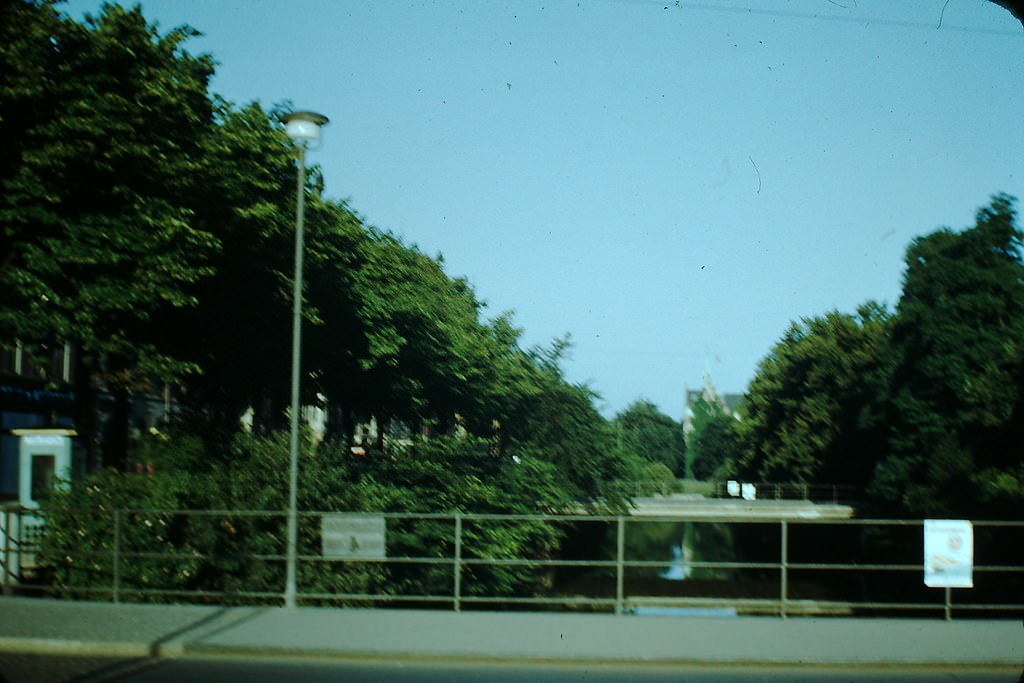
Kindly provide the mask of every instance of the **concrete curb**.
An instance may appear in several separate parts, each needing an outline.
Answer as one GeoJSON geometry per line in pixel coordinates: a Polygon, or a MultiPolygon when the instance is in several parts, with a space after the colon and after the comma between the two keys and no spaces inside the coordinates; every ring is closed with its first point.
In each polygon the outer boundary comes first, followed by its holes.
{"type": "Polygon", "coordinates": [[[40,655],[75,656],[149,657],[152,653],[149,645],[137,642],[117,641],[104,641],[51,638],[16,637],[0,637],[0,652],[11,654],[40,655]]]}

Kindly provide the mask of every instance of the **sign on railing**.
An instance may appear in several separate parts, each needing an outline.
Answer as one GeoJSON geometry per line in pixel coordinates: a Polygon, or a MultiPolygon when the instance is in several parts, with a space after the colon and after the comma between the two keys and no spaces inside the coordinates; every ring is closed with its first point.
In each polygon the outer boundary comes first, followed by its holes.
{"type": "Polygon", "coordinates": [[[366,560],[383,559],[387,557],[386,546],[386,519],[381,516],[368,516],[343,514],[323,514],[321,520],[322,554],[325,559],[344,560],[366,560]]]}
{"type": "Polygon", "coordinates": [[[968,588],[973,587],[973,528],[971,522],[966,520],[945,520],[929,519],[924,521],[924,584],[929,587],[968,588]]]}

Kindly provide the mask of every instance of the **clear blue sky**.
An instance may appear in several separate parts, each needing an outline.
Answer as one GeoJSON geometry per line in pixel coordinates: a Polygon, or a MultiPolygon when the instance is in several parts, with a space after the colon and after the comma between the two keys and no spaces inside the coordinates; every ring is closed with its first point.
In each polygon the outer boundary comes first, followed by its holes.
{"type": "MultiPolygon", "coordinates": [[[[685,386],[698,387],[706,369],[720,391],[743,392],[763,357],[794,320],[837,309],[848,313],[871,298],[894,306],[900,290],[903,251],[911,238],[945,225],[962,229],[996,191],[1024,197],[1024,29],[1006,11],[984,0],[661,0],[469,0],[345,2],[338,0],[144,0],[144,13],[165,31],[186,22],[205,34],[187,44],[192,53],[210,53],[220,62],[212,90],[240,105],[256,99],[268,106],[287,100],[331,117],[322,147],[310,157],[324,168],[328,196],[346,200],[367,222],[393,232],[431,256],[443,254],[448,274],[467,277],[493,316],[512,309],[528,346],[571,334],[574,345],[566,375],[599,391],[609,416],[642,396],[679,419],[685,386]]],[[[64,7],[75,19],[100,8],[99,0],[75,0],[64,7]]]]}

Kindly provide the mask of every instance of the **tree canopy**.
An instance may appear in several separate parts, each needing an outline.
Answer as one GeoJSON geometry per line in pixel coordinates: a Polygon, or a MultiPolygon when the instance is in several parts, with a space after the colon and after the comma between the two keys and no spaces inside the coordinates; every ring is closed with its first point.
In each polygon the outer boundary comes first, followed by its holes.
{"type": "Polygon", "coordinates": [[[1022,237],[1011,197],[999,195],[977,213],[976,225],[959,233],[944,228],[914,240],[907,252],[903,289],[892,331],[892,376],[885,406],[890,432],[888,455],[879,465],[875,486],[876,494],[908,511],[924,514],[1012,510],[1024,499],[1024,462],[1021,458],[1024,436],[1021,387],[1024,374],[1024,264],[1021,260],[1022,237]]]}
{"type": "Polygon", "coordinates": [[[889,319],[887,312],[878,304],[866,304],[854,316],[836,312],[795,323],[760,364],[746,399],[746,416],[737,426],[742,454],[737,466],[743,474],[765,481],[794,481],[802,483],[840,483],[866,486],[879,445],[869,422],[868,405],[879,396],[889,319]]]}
{"type": "Polygon", "coordinates": [[[1024,498],[1024,419],[1021,389],[1024,373],[1024,266],[1013,198],[1000,194],[978,212],[975,225],[960,232],[945,227],[913,240],[906,252],[902,294],[894,312],[871,302],[852,315],[835,312],[795,323],[761,363],[746,400],[748,416],[739,424],[741,456],[737,469],[739,474],[766,479],[855,485],[879,509],[891,514],[1015,516],[1024,498]]]}
{"type": "Polygon", "coordinates": [[[189,288],[211,271],[204,257],[218,248],[218,237],[194,220],[191,196],[197,164],[214,129],[213,107],[206,90],[214,67],[210,57],[193,57],[181,48],[192,31],[181,27],[161,36],[147,24],[140,11],[109,5],[100,16],[80,25],[59,14],[49,2],[7,2],[0,9],[0,66],[5,76],[0,88],[0,118],[5,143],[0,154],[0,222],[3,228],[0,246],[0,327],[6,336],[13,330],[26,343],[45,338],[76,339],[83,358],[112,377],[129,371],[173,376],[186,368],[139,332],[162,307],[183,307],[196,302],[189,288]]]}
{"type": "MultiPolygon", "coordinates": [[[[136,9],[105,4],[99,15],[77,22],[59,12],[53,0],[18,0],[0,5],[0,133],[8,142],[0,152],[0,247],[0,342],[31,346],[55,339],[74,343],[78,362],[79,430],[89,448],[102,448],[102,457],[89,460],[124,469],[138,431],[130,414],[132,398],[161,387],[183,422],[206,439],[211,452],[228,444],[244,415],[258,433],[283,427],[289,396],[288,372],[297,155],[279,120],[290,106],[232,105],[209,91],[214,59],[189,53],[185,44],[196,31],[184,26],[162,34],[136,9]],[[114,395],[112,414],[99,416],[96,397],[114,395]]],[[[431,258],[385,230],[368,225],[345,203],[325,197],[323,174],[313,166],[306,179],[306,261],[303,294],[302,404],[324,410],[328,438],[351,443],[360,424],[378,426],[376,442],[363,444],[379,457],[391,442],[386,431],[399,424],[401,436],[465,434],[491,443],[487,457],[534,459],[552,465],[545,473],[572,499],[597,499],[607,482],[624,476],[609,424],[595,408],[593,391],[565,380],[560,364],[568,343],[557,339],[547,348],[523,349],[511,312],[490,317],[468,281],[446,274],[441,257],[431,258]]]]}
{"type": "Polygon", "coordinates": [[[634,402],[614,417],[613,424],[616,429],[621,447],[637,460],[646,463],[660,463],[675,475],[682,476],[684,472],[684,461],[685,447],[682,425],[660,411],[656,405],[649,401],[641,399],[634,402]]]}
{"type": "Polygon", "coordinates": [[[687,438],[687,457],[692,477],[697,480],[712,481],[726,479],[735,466],[739,451],[738,421],[736,417],[720,410],[712,412],[687,438]]]}
{"type": "Polygon", "coordinates": [[[723,478],[731,473],[738,458],[736,420],[740,416],[732,411],[711,384],[710,376],[706,374],[704,390],[689,401],[685,441],[685,473],[687,477],[703,480],[723,478]]]}

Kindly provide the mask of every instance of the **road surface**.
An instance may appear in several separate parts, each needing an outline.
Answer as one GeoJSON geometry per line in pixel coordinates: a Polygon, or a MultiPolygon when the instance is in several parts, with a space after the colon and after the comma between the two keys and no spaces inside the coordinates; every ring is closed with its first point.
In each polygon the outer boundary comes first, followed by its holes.
{"type": "Polygon", "coordinates": [[[764,683],[782,681],[801,683],[1014,683],[1021,671],[1007,668],[955,668],[917,667],[907,668],[793,667],[789,666],[741,667],[715,667],[573,664],[522,664],[475,662],[381,662],[288,658],[266,660],[236,657],[166,659],[152,658],[115,658],[21,655],[0,655],[0,674],[6,683],[98,683],[102,681],[116,681],[124,683],[177,683],[181,681],[223,683],[277,683],[284,681],[383,683],[401,682],[426,683],[463,683],[485,681],[499,683],[567,683],[574,682],[601,683],[764,683]]]}

